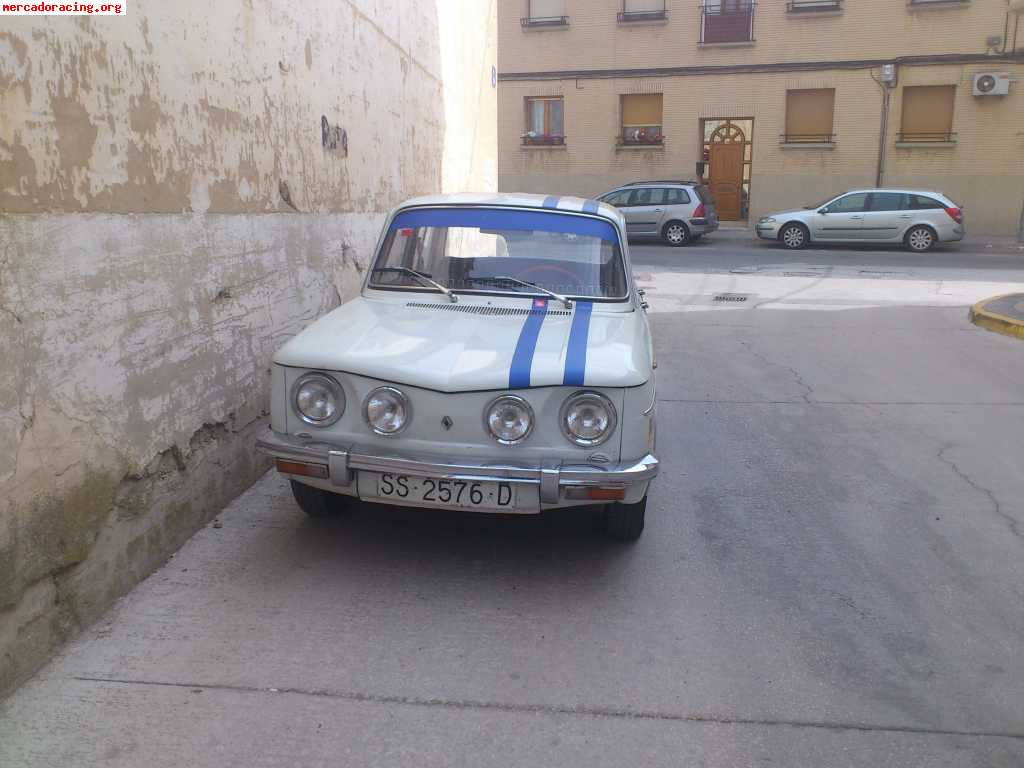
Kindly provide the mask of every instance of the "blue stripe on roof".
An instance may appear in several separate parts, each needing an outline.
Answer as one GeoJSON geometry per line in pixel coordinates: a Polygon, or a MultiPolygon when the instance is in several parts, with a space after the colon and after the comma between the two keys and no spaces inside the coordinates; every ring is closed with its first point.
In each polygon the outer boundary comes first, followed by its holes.
{"type": "Polygon", "coordinates": [[[557,208],[557,205],[560,198],[557,196],[546,196],[542,203],[542,207],[552,209],[557,208]]]}
{"type": "Polygon", "coordinates": [[[582,386],[584,382],[586,363],[588,334],[593,302],[577,301],[575,305],[575,312],[573,316],[568,342],[563,382],[564,385],[582,386]]]}
{"type": "Polygon", "coordinates": [[[598,204],[596,201],[587,199],[583,205],[582,210],[587,213],[598,213],[598,204]]]}
{"type": "Polygon", "coordinates": [[[461,227],[485,230],[517,230],[568,233],[592,236],[614,243],[618,242],[616,231],[611,222],[568,214],[551,213],[546,211],[487,208],[435,208],[413,209],[400,212],[391,222],[389,231],[405,228],[432,227],[461,227]]]}
{"type": "Polygon", "coordinates": [[[509,389],[530,387],[531,368],[542,324],[547,311],[548,299],[534,299],[533,308],[527,316],[521,331],[512,359],[509,375],[509,389]]]}

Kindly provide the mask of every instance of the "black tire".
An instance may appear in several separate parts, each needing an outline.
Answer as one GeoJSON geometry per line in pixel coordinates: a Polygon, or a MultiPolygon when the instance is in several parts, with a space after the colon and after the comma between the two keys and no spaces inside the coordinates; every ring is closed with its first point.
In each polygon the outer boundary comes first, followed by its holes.
{"type": "Polygon", "coordinates": [[[808,230],[804,225],[797,223],[790,223],[783,226],[779,233],[778,239],[785,248],[792,250],[799,250],[806,247],[810,239],[808,230]]]}
{"type": "Polygon", "coordinates": [[[349,497],[327,491],[298,482],[294,480],[290,480],[291,489],[296,502],[305,514],[313,518],[337,517],[347,511],[349,497]]]}
{"type": "Polygon", "coordinates": [[[632,504],[620,503],[613,503],[606,508],[605,517],[605,530],[608,537],[621,541],[636,541],[641,535],[644,529],[647,498],[646,494],[640,501],[632,504]]]}
{"type": "Polygon", "coordinates": [[[663,240],[668,244],[675,247],[679,247],[687,245],[691,239],[690,231],[684,222],[674,220],[669,222],[663,227],[662,235],[663,240]]]}
{"type": "Polygon", "coordinates": [[[931,250],[934,246],[938,239],[936,233],[931,227],[924,225],[915,225],[905,235],[904,242],[907,248],[914,252],[923,253],[931,250]]]}

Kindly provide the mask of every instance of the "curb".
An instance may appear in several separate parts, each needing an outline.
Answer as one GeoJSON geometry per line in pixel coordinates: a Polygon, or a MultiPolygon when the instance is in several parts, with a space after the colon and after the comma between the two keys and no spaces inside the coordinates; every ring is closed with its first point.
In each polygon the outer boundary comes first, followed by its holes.
{"type": "Polygon", "coordinates": [[[1018,338],[1024,339],[1024,310],[1018,318],[989,309],[987,305],[994,302],[1008,299],[1012,297],[1018,297],[1017,304],[1024,307],[1024,294],[1012,293],[991,297],[978,302],[969,309],[969,317],[972,323],[991,331],[1018,338]]]}

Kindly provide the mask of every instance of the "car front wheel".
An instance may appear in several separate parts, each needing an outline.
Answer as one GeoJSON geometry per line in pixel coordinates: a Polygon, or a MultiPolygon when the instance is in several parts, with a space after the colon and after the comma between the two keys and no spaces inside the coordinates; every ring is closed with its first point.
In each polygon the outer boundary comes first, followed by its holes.
{"type": "Polygon", "coordinates": [[[915,226],[908,231],[905,240],[906,244],[912,251],[919,252],[925,252],[931,249],[934,245],[936,240],[935,233],[928,226],[915,226]]]}
{"type": "Polygon", "coordinates": [[[672,221],[665,226],[663,232],[664,239],[668,244],[676,247],[685,245],[690,241],[691,235],[686,225],[678,221],[672,221]]]}
{"type": "Polygon", "coordinates": [[[640,501],[632,504],[620,503],[613,503],[606,508],[605,515],[605,529],[608,536],[614,539],[622,541],[635,541],[640,537],[644,529],[647,497],[646,494],[640,501]]]}
{"type": "Polygon", "coordinates": [[[292,493],[299,507],[309,516],[315,518],[322,518],[339,516],[347,510],[350,501],[349,497],[333,493],[298,482],[290,479],[292,493]]]}
{"type": "Polygon", "coordinates": [[[796,250],[806,247],[808,240],[808,234],[806,228],[799,224],[794,223],[784,226],[779,235],[779,239],[786,248],[796,250]]]}

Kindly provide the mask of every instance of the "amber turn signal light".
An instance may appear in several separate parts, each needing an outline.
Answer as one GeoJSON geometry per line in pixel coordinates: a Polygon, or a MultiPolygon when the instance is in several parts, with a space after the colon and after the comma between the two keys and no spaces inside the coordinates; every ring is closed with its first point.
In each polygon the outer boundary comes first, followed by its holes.
{"type": "Polygon", "coordinates": [[[282,473],[312,477],[317,478],[326,478],[329,476],[327,467],[319,464],[310,464],[280,459],[276,459],[276,470],[282,473]]]}

